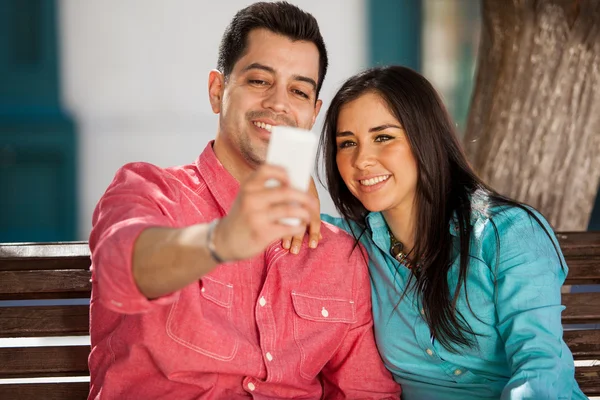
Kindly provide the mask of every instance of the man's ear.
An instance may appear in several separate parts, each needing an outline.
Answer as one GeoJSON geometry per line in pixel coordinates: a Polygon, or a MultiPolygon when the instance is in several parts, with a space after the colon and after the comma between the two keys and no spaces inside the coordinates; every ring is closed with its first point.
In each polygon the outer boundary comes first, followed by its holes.
{"type": "Polygon", "coordinates": [[[322,99],[321,101],[320,99],[316,101],[315,106],[315,111],[312,120],[311,125],[311,129],[314,124],[322,106],[322,99]]]}
{"type": "Polygon", "coordinates": [[[208,85],[208,91],[210,104],[212,109],[215,114],[219,114],[221,110],[221,101],[222,101],[225,83],[224,75],[220,71],[216,70],[211,70],[209,74],[208,85]]]}

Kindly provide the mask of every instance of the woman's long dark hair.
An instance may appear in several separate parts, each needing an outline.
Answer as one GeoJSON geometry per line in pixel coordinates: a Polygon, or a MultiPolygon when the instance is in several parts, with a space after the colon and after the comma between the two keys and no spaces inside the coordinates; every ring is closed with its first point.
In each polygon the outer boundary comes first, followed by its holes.
{"type": "MultiPolygon", "coordinates": [[[[368,212],[358,199],[353,196],[340,175],[336,161],[336,133],[339,114],[343,106],[367,93],[376,93],[386,102],[390,111],[402,125],[417,164],[418,173],[415,202],[417,210],[414,247],[411,253],[413,265],[418,264],[414,287],[422,301],[427,324],[437,340],[448,350],[457,352],[457,345],[470,346],[474,345],[473,331],[456,307],[461,288],[466,286],[470,247],[472,202],[473,196],[485,196],[491,205],[515,206],[524,210],[545,229],[544,225],[528,207],[500,195],[481,181],[474,172],[468,163],[445,107],[434,88],[424,77],[408,68],[397,66],[371,68],[351,78],[344,83],[333,99],[326,115],[319,148],[324,161],[327,186],[337,209],[343,217],[356,223],[362,228],[362,232],[354,233],[356,240],[367,230],[365,218],[368,212]],[[458,283],[451,294],[448,278],[448,272],[452,264],[452,240],[450,230],[450,220],[456,217],[460,242],[460,261],[458,283]]],[[[497,247],[499,249],[499,237],[496,229],[497,247]]]]}

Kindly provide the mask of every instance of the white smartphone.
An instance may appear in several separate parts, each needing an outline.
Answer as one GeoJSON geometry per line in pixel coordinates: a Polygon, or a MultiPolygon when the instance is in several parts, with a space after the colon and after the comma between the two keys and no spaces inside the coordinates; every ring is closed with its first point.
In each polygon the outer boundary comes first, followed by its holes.
{"type": "MultiPolygon", "coordinates": [[[[283,167],[289,176],[290,184],[293,188],[303,191],[307,191],[310,183],[311,172],[314,166],[316,155],[318,138],[316,134],[311,131],[299,128],[283,126],[273,126],[267,153],[266,163],[283,167]]],[[[284,218],[280,222],[284,224],[296,226],[300,224],[300,220],[296,218],[284,218]]],[[[265,184],[269,187],[273,187],[281,184],[275,180],[270,180],[265,184]]]]}

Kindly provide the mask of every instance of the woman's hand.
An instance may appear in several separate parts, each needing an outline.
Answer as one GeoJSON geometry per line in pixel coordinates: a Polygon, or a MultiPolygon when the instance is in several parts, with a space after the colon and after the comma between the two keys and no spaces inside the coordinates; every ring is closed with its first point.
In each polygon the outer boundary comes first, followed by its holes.
{"type": "Polygon", "coordinates": [[[309,190],[309,193],[317,199],[317,203],[319,207],[317,207],[316,212],[311,213],[310,217],[310,221],[306,230],[306,231],[296,235],[284,237],[282,241],[282,247],[289,250],[293,254],[298,254],[300,250],[302,242],[306,232],[308,233],[309,247],[312,248],[316,248],[319,242],[322,238],[320,231],[321,221],[320,216],[320,203],[317,189],[313,179],[311,178],[309,190]]]}

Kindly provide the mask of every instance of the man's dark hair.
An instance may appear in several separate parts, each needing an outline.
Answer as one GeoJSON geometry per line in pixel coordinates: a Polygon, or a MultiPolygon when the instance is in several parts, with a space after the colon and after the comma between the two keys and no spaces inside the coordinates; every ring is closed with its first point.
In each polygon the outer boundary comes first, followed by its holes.
{"type": "Polygon", "coordinates": [[[319,52],[319,73],[316,93],[318,97],[327,69],[328,61],[326,48],[316,20],[312,15],[287,2],[258,2],[238,11],[226,29],[220,45],[217,67],[227,79],[231,73],[235,64],[244,54],[247,48],[247,39],[250,32],[255,29],[264,28],[274,33],[282,35],[294,41],[306,41],[314,43],[319,52]]]}

